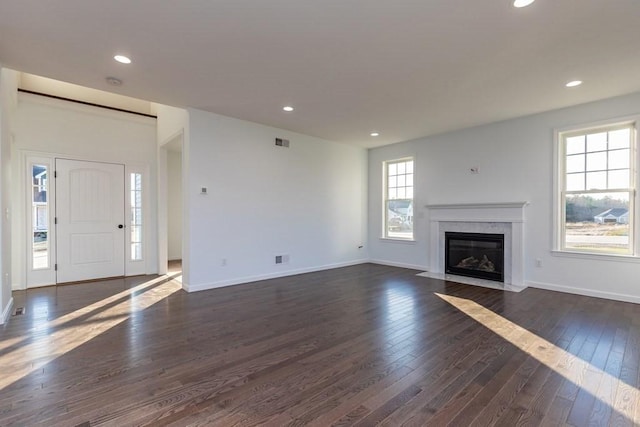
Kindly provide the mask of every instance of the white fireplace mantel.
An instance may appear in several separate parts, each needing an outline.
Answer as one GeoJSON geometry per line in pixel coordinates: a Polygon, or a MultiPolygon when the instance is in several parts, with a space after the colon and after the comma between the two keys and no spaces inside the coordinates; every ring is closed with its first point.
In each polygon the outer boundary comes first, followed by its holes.
{"type": "Polygon", "coordinates": [[[430,224],[430,273],[439,274],[444,274],[444,233],[448,231],[501,233],[505,235],[505,287],[524,288],[524,233],[525,207],[530,203],[526,202],[500,202],[496,203],[431,204],[424,206],[428,209],[430,224]]]}
{"type": "Polygon", "coordinates": [[[503,202],[501,203],[480,203],[458,204],[433,204],[424,206],[429,210],[431,221],[463,221],[486,222],[524,222],[524,209],[530,202],[503,202]]]}

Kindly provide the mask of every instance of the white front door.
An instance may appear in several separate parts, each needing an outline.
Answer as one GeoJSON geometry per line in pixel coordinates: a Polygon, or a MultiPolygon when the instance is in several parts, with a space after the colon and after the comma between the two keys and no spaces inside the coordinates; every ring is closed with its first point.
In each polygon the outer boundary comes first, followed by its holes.
{"type": "Polygon", "coordinates": [[[125,196],[124,165],[61,159],[56,159],[56,223],[57,283],[71,282],[124,275],[125,245],[125,196]]]}

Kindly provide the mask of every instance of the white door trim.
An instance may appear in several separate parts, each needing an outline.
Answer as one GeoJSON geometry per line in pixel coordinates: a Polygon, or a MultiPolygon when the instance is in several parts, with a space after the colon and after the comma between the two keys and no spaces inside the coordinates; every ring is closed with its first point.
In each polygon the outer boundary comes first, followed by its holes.
{"type": "MultiPolygon", "coordinates": [[[[144,219],[147,225],[144,237],[145,256],[142,262],[131,262],[127,254],[125,258],[125,276],[145,274],[157,274],[156,266],[157,258],[157,228],[154,216],[158,214],[154,200],[151,163],[142,162],[112,161],[103,161],[65,154],[22,149],[18,149],[16,155],[19,165],[18,169],[13,175],[17,181],[12,197],[18,210],[14,213],[12,227],[20,232],[12,239],[13,265],[12,289],[20,290],[56,284],[55,272],[52,268],[48,275],[38,281],[29,281],[30,272],[29,257],[31,256],[29,242],[31,214],[30,200],[27,187],[29,170],[28,163],[34,159],[45,161],[53,165],[56,158],[83,161],[96,161],[104,163],[119,163],[125,165],[125,182],[130,173],[135,172],[141,173],[147,178],[143,180],[143,199],[144,219]]],[[[55,206],[55,182],[49,188],[51,201],[55,206]]],[[[55,228],[51,227],[53,233],[51,246],[55,248],[55,228]]],[[[129,202],[125,193],[125,208],[129,209],[129,202]]]]}
{"type": "Polygon", "coordinates": [[[24,242],[26,256],[24,260],[25,269],[26,273],[25,282],[29,287],[44,286],[55,283],[56,279],[55,265],[56,259],[56,235],[53,218],[55,213],[55,198],[56,190],[53,175],[55,167],[55,159],[50,157],[36,156],[26,156],[23,163],[24,167],[20,189],[24,197],[25,221],[24,226],[17,229],[24,229],[25,237],[21,239],[12,239],[16,241],[24,242]],[[31,190],[32,170],[32,166],[37,164],[44,165],[48,167],[48,188],[47,192],[48,210],[47,238],[49,243],[48,252],[48,267],[35,270],[33,266],[33,240],[32,236],[33,230],[33,215],[31,190]]]}

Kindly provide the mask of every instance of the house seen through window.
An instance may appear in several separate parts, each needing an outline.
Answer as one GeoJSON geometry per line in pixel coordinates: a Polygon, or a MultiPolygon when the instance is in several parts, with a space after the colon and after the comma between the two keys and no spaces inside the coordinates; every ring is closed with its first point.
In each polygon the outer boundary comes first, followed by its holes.
{"type": "Polygon", "coordinates": [[[413,158],[384,162],[384,176],[385,180],[384,191],[384,233],[382,237],[396,239],[405,239],[410,240],[414,238],[413,228],[414,167],[413,158]]]}
{"type": "Polygon", "coordinates": [[[31,176],[32,238],[32,268],[36,270],[48,268],[50,264],[49,231],[49,204],[47,195],[48,193],[48,166],[41,164],[33,164],[31,167],[31,176]]]}
{"type": "Polygon", "coordinates": [[[635,127],[633,123],[563,133],[559,135],[561,159],[559,163],[561,188],[560,197],[560,245],[562,250],[610,254],[633,254],[634,242],[634,220],[633,209],[635,201],[636,175],[634,171],[635,135],[635,127]]]}

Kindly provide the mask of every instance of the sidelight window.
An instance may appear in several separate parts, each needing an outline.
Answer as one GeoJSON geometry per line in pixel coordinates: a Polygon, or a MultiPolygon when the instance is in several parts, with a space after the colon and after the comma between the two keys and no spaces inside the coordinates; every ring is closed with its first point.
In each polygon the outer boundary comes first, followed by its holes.
{"type": "Polygon", "coordinates": [[[130,173],[130,204],[131,208],[130,225],[130,242],[131,248],[130,257],[132,261],[143,260],[142,249],[143,224],[142,211],[142,173],[130,173]]]}
{"type": "Polygon", "coordinates": [[[50,245],[49,222],[49,200],[48,196],[49,182],[49,167],[45,164],[32,164],[30,173],[31,179],[31,205],[32,213],[31,217],[32,223],[31,243],[32,251],[32,266],[33,270],[46,269],[50,267],[50,245]]]}

